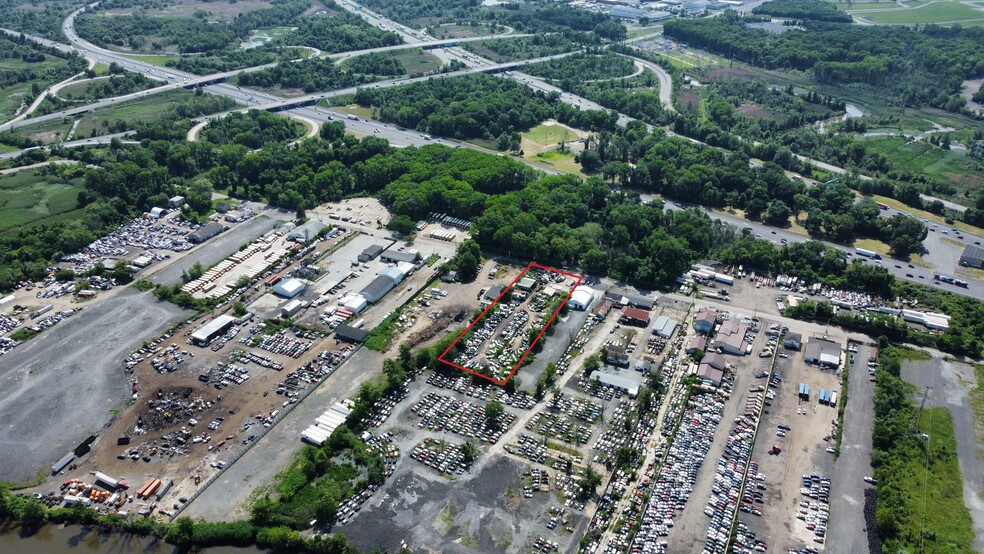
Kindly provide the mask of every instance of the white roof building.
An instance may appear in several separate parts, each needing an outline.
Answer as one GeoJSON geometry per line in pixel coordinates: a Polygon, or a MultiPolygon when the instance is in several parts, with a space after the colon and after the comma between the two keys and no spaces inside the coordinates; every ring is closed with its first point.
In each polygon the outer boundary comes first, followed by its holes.
{"type": "Polygon", "coordinates": [[[585,310],[592,304],[594,297],[593,292],[590,288],[578,286],[573,292],[568,302],[568,307],[581,311],[585,310]]]}
{"type": "Polygon", "coordinates": [[[666,316],[659,316],[656,320],[653,328],[652,333],[664,338],[670,338],[673,334],[678,324],[673,320],[666,316]]]}

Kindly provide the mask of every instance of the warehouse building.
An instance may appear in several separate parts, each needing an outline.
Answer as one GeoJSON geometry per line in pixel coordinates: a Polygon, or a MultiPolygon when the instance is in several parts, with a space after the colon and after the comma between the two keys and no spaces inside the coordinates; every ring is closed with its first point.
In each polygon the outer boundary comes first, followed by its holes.
{"type": "Polygon", "coordinates": [[[342,324],[335,328],[335,337],[341,340],[352,343],[361,343],[369,333],[369,331],[351,326],[346,324],[342,324]]]}
{"type": "Polygon", "coordinates": [[[207,346],[213,339],[225,333],[237,321],[235,317],[228,315],[221,315],[210,322],[193,333],[191,337],[194,344],[201,347],[207,346]]]}
{"type": "Polygon", "coordinates": [[[274,286],[272,290],[274,294],[283,298],[291,299],[303,292],[305,288],[305,285],[301,280],[291,278],[289,279],[282,280],[274,286]]]}
{"type": "Polygon", "coordinates": [[[967,245],[962,253],[959,261],[960,265],[969,267],[978,268],[984,267],[984,248],[976,245],[967,245]]]}
{"type": "Polygon", "coordinates": [[[495,284],[488,289],[482,297],[484,301],[493,302],[501,295],[505,287],[501,284],[495,284]]]}
{"type": "Polygon", "coordinates": [[[618,289],[613,289],[606,292],[605,297],[611,300],[617,307],[630,306],[647,310],[651,310],[655,304],[655,299],[618,289]]]}
{"type": "Polygon", "coordinates": [[[568,302],[568,307],[575,310],[582,311],[586,310],[590,305],[594,298],[593,292],[590,288],[578,286],[572,293],[568,302]]]}
{"type": "Polygon", "coordinates": [[[169,199],[169,203],[168,204],[170,208],[177,209],[181,208],[186,202],[186,197],[178,195],[173,197],[169,199]]]}
{"type": "Polygon", "coordinates": [[[516,286],[520,289],[527,292],[531,292],[536,285],[536,280],[530,277],[524,277],[518,281],[516,286]]]}
{"type": "Polygon", "coordinates": [[[807,363],[830,368],[835,368],[840,365],[842,354],[842,350],[840,344],[831,340],[818,337],[813,337],[805,348],[804,356],[807,363]]]}
{"type": "Polygon", "coordinates": [[[321,231],[330,227],[320,220],[311,220],[296,228],[287,234],[286,240],[294,241],[299,243],[306,244],[315,239],[321,231]]]}
{"type": "Polygon", "coordinates": [[[394,281],[394,284],[398,284],[402,282],[404,278],[404,274],[399,268],[395,267],[389,267],[380,272],[380,276],[384,276],[388,277],[394,281]]]}
{"type": "Polygon", "coordinates": [[[385,263],[398,263],[402,262],[413,263],[417,260],[417,252],[391,250],[386,250],[380,254],[380,260],[385,263]]]}
{"type": "Polygon", "coordinates": [[[734,355],[745,355],[750,353],[751,347],[744,339],[748,331],[748,326],[735,319],[729,319],[721,325],[715,338],[715,346],[720,348],[723,352],[734,355]]]}
{"type": "Polygon", "coordinates": [[[713,330],[716,323],[717,316],[717,312],[713,310],[704,308],[706,309],[699,311],[695,319],[694,327],[697,332],[706,335],[710,334],[713,330]]]}
{"type": "Polygon", "coordinates": [[[718,387],[723,379],[727,365],[725,359],[719,354],[713,352],[708,354],[702,359],[697,371],[697,376],[706,383],[718,387]]]}
{"type": "Polygon", "coordinates": [[[196,244],[202,243],[216,236],[225,230],[225,226],[217,222],[211,222],[188,234],[186,238],[190,242],[196,244]]]}
{"type": "Polygon", "coordinates": [[[643,382],[643,378],[641,374],[627,371],[611,371],[603,369],[592,371],[591,378],[596,381],[627,393],[631,398],[635,398],[638,394],[643,382]]]}
{"type": "Polygon", "coordinates": [[[706,345],[707,341],[706,337],[698,335],[692,336],[692,338],[686,351],[687,354],[693,354],[699,351],[702,352],[706,350],[706,345]]]}
{"type": "Polygon", "coordinates": [[[622,311],[621,316],[619,321],[624,324],[642,327],[648,326],[650,319],[650,315],[648,311],[627,306],[622,311]]]}
{"type": "Polygon", "coordinates": [[[374,259],[378,256],[383,252],[383,247],[379,245],[374,244],[366,248],[358,257],[358,262],[367,262],[374,259]]]}
{"type": "Polygon", "coordinates": [[[628,366],[629,362],[629,355],[625,348],[613,345],[606,348],[605,357],[606,363],[619,366],[628,366]]]}
{"type": "Polygon", "coordinates": [[[373,280],[370,284],[360,291],[360,295],[365,298],[368,302],[373,303],[377,302],[381,299],[396,286],[396,282],[391,277],[381,274],[373,280]]]}
{"type": "Polygon", "coordinates": [[[678,324],[667,316],[659,316],[656,321],[652,330],[652,334],[668,339],[672,336],[676,329],[678,324]]]}

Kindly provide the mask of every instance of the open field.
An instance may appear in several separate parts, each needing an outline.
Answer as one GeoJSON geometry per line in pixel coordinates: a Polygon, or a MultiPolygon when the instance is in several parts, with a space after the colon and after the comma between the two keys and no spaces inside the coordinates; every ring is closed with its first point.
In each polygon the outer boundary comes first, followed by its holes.
{"type": "Polygon", "coordinates": [[[575,155],[571,152],[562,152],[558,150],[547,150],[537,153],[532,153],[523,146],[527,159],[534,161],[538,164],[556,169],[563,172],[584,177],[588,176],[583,170],[580,164],[574,160],[575,155]]]}
{"type": "Polygon", "coordinates": [[[939,0],[912,7],[884,10],[879,8],[868,12],[867,8],[846,10],[852,15],[866,19],[878,24],[910,24],[953,23],[958,22],[962,25],[967,26],[984,25],[984,12],[973,4],[951,0],[939,0]]]}
{"type": "Polygon", "coordinates": [[[53,176],[36,176],[33,171],[22,171],[0,178],[0,233],[16,230],[36,225],[51,225],[71,218],[80,211],[76,210],[78,193],[83,187],[80,179],[67,182],[53,176]]]}
{"type": "Polygon", "coordinates": [[[141,54],[124,53],[127,57],[133,60],[158,66],[161,67],[166,67],[166,61],[177,56],[141,54]]]}
{"type": "MultiPolygon", "coordinates": [[[[872,195],[872,198],[877,202],[883,203],[890,207],[900,211],[905,212],[913,216],[930,221],[939,225],[950,226],[951,225],[946,223],[943,217],[930,212],[914,208],[894,199],[877,195],[872,195]]],[[[978,228],[960,221],[954,221],[952,227],[965,232],[973,234],[977,234],[982,231],[978,228]]]]}
{"type": "Polygon", "coordinates": [[[910,142],[907,138],[894,136],[890,137],[865,137],[864,142],[869,152],[882,154],[901,170],[923,174],[928,177],[951,183],[962,189],[975,190],[984,182],[984,173],[973,169],[970,165],[965,151],[945,150],[931,144],[926,140],[910,142]]]}
{"type": "MultiPolygon", "coordinates": [[[[178,3],[166,4],[162,7],[149,7],[141,12],[150,17],[161,17],[188,18],[193,16],[197,11],[201,10],[208,13],[208,19],[215,20],[231,21],[240,14],[259,9],[271,7],[271,3],[265,0],[239,0],[235,2],[213,2],[197,0],[189,0],[178,3]]],[[[108,16],[123,15],[128,15],[133,12],[133,8],[118,8],[101,12],[108,16]]]]}
{"type": "Polygon", "coordinates": [[[854,241],[854,247],[873,251],[887,257],[890,249],[890,246],[881,241],[874,239],[858,239],[854,241]]]}
{"type": "Polygon", "coordinates": [[[175,90],[160,94],[150,95],[133,101],[103,110],[98,110],[84,116],[76,131],[76,135],[80,137],[89,136],[93,130],[104,135],[109,122],[123,121],[130,129],[134,123],[159,119],[173,107],[180,104],[185,100],[193,96],[193,92],[182,90],[175,90]]]}
{"type": "MultiPolygon", "coordinates": [[[[396,59],[403,65],[406,75],[413,75],[419,73],[424,73],[437,71],[442,65],[442,61],[432,54],[421,48],[407,48],[409,49],[397,50],[384,53],[382,54],[396,59]]],[[[344,65],[350,65],[359,57],[346,59],[341,63],[344,65]]]]}
{"type": "Polygon", "coordinates": [[[436,38],[440,39],[451,38],[465,38],[477,36],[483,36],[492,34],[491,28],[486,25],[467,25],[448,24],[435,27],[430,34],[436,38]]]}
{"type": "Polygon", "coordinates": [[[563,142],[572,142],[580,139],[584,133],[579,133],[577,130],[562,124],[557,123],[551,120],[543,123],[525,132],[521,132],[521,137],[528,140],[534,144],[543,147],[551,147],[563,142]]]}
{"type": "MultiPolygon", "coordinates": [[[[57,81],[51,80],[37,79],[0,88],[0,121],[5,121],[14,117],[19,107],[31,93],[32,85],[37,84],[43,90],[57,81]]],[[[0,59],[0,72],[11,70],[18,70],[29,69],[39,74],[48,70],[59,67],[63,67],[67,65],[63,60],[46,54],[45,61],[39,62],[26,63],[19,59],[0,59]]]]}

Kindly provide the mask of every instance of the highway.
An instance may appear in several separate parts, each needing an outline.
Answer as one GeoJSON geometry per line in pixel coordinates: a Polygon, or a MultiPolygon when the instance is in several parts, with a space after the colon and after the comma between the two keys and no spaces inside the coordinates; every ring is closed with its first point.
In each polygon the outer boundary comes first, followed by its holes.
{"type": "MultiPolygon", "coordinates": [[[[424,134],[310,105],[326,98],[355,93],[358,87],[318,93],[287,99],[247,88],[221,82],[204,86],[204,91],[229,97],[251,108],[279,111],[320,124],[333,119],[343,119],[348,130],[358,135],[374,135],[387,140],[395,146],[422,146],[436,142],[502,155],[467,143],[430,137],[424,134]]],[[[75,50],[101,63],[116,62],[129,70],[167,81],[167,85],[117,98],[112,98],[70,110],[1,126],[2,130],[82,112],[174,88],[223,79],[241,71],[204,76],[198,76],[129,59],[124,55],[103,49],[80,38],[74,31],[74,18],[83,8],[67,17],[62,29],[74,46],[65,45],[34,37],[30,38],[63,51],[75,50]]],[[[531,60],[503,63],[496,63],[456,47],[441,48],[442,58],[453,57],[471,66],[465,69],[437,76],[393,79],[365,85],[374,88],[397,86],[434,78],[449,78],[481,72],[499,74],[546,93],[558,92],[561,101],[582,109],[606,109],[596,103],[552,86],[544,81],[516,70],[524,65],[569,56],[572,52],[531,60]]],[[[943,240],[935,233],[931,233],[925,244],[929,252],[925,259],[935,267],[927,269],[889,260],[866,262],[880,264],[900,279],[933,284],[933,274],[952,274],[960,248],[943,240]]],[[[409,44],[370,50],[375,51],[393,50],[419,46],[437,46],[457,41],[435,39],[422,32],[407,28],[365,10],[349,0],[344,0],[341,5],[377,27],[396,32],[409,44]]],[[[740,228],[750,227],[753,233],[780,243],[784,238],[788,243],[808,240],[802,235],[725,215],[713,215],[719,219],[733,224],[740,228]]],[[[670,106],[672,83],[664,70],[644,60],[638,60],[659,76],[661,101],[670,106]]],[[[984,299],[984,283],[965,278],[971,284],[966,290],[949,284],[936,282],[938,287],[984,299]]],[[[617,124],[623,127],[635,119],[620,113],[617,124]]],[[[526,160],[516,159],[532,167],[551,173],[558,173],[526,160]]],[[[855,248],[833,243],[827,243],[852,255],[855,248]]],[[[980,237],[964,235],[966,242],[980,242],[980,237]]],[[[894,210],[883,210],[882,215],[888,217],[894,214],[894,210]]],[[[274,64],[241,70],[256,71],[274,64]]],[[[197,121],[225,115],[215,114],[197,121]]],[[[825,168],[842,169],[824,164],[825,168]]],[[[653,125],[646,124],[647,129],[653,130],[653,125]]],[[[493,37],[474,37],[479,40],[493,37]]]]}

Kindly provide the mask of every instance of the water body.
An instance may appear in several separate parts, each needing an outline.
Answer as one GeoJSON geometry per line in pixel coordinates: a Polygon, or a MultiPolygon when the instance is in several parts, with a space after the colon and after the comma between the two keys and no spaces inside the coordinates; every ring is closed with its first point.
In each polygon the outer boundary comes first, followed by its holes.
{"type": "MultiPolygon", "coordinates": [[[[102,534],[94,529],[77,525],[67,526],[59,526],[47,525],[34,536],[22,538],[15,529],[6,528],[0,529],[0,552],[7,554],[61,554],[87,552],[93,552],[119,554],[176,554],[180,551],[175,547],[155,538],[116,534],[102,534]]],[[[256,548],[216,547],[198,551],[210,554],[259,554],[265,551],[256,548]]]]}

